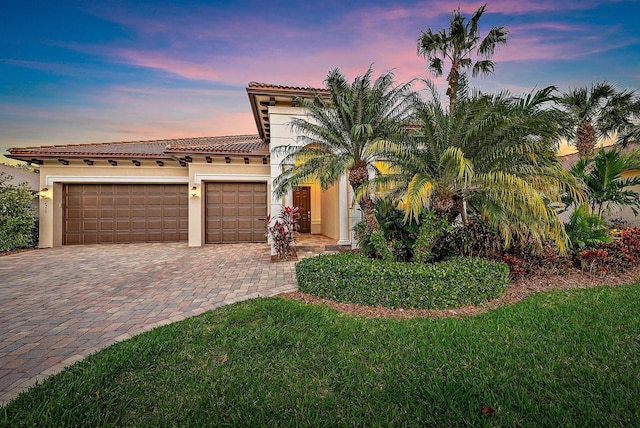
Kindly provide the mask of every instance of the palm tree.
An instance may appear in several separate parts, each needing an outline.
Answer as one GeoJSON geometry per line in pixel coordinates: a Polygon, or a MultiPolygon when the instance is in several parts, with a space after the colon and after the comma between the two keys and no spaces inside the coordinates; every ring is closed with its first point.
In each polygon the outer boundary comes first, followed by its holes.
{"type": "Polygon", "coordinates": [[[508,31],[506,27],[492,27],[488,34],[481,40],[478,31],[478,22],[485,10],[486,5],[483,5],[473,14],[470,21],[466,22],[466,18],[461,15],[459,8],[452,13],[448,34],[446,29],[441,29],[434,34],[430,28],[422,32],[418,40],[418,54],[428,59],[430,71],[437,77],[442,75],[444,62],[448,61],[452,64],[447,77],[448,86],[446,94],[449,98],[449,111],[453,111],[462,70],[471,68],[473,77],[480,75],[488,75],[494,72],[495,64],[491,59],[498,45],[506,44],[508,31]],[[482,58],[474,62],[471,57],[474,51],[482,58]]]}
{"type": "Polygon", "coordinates": [[[613,149],[606,151],[602,148],[591,158],[582,158],[570,169],[571,173],[578,178],[583,180],[589,190],[589,206],[593,214],[601,218],[604,213],[608,213],[614,206],[629,206],[636,216],[640,207],[640,195],[629,187],[640,185],[640,176],[628,176],[627,173],[640,171],[640,159],[637,149],[626,155],[614,147],[613,149]]]}
{"type": "Polygon", "coordinates": [[[280,148],[284,155],[282,165],[294,165],[286,170],[275,180],[275,194],[281,196],[290,189],[309,181],[318,181],[324,191],[332,186],[345,174],[353,191],[362,195],[359,201],[369,230],[375,230],[378,226],[371,197],[366,187],[370,171],[375,170],[375,162],[379,157],[374,145],[376,141],[397,138],[411,118],[412,104],[409,100],[412,94],[410,83],[396,86],[392,72],[384,73],[373,82],[372,78],[373,69],[371,65],[365,74],[357,76],[351,85],[338,67],[330,71],[325,82],[330,94],[328,100],[316,93],[312,99],[298,101],[306,110],[308,119],[294,118],[289,125],[298,133],[297,144],[280,148]]]}
{"type": "Polygon", "coordinates": [[[640,135],[638,120],[640,116],[640,101],[636,95],[635,91],[629,90],[619,91],[612,85],[606,82],[595,83],[591,88],[580,88],[569,90],[556,99],[567,115],[567,128],[566,137],[576,145],[580,158],[584,159],[593,155],[595,146],[599,139],[612,137],[616,135],[617,141],[624,145],[640,135]]]}
{"type": "Polygon", "coordinates": [[[417,106],[420,130],[411,135],[411,141],[406,144],[380,143],[393,167],[393,172],[375,179],[378,191],[385,192],[403,204],[407,218],[417,218],[423,209],[430,208],[439,212],[451,221],[460,216],[465,222],[469,212],[479,215],[500,232],[508,245],[514,236],[533,239],[540,244],[547,239],[553,240],[561,251],[565,250],[568,240],[555,208],[561,206],[562,194],[569,192],[577,199],[581,198],[579,182],[563,170],[555,155],[557,137],[561,129],[555,120],[558,115],[552,110],[543,108],[554,88],[549,87],[516,99],[506,92],[493,95],[484,95],[476,92],[469,96],[463,88],[459,88],[457,105],[453,113],[443,108],[434,87],[431,86],[432,99],[417,106]]]}

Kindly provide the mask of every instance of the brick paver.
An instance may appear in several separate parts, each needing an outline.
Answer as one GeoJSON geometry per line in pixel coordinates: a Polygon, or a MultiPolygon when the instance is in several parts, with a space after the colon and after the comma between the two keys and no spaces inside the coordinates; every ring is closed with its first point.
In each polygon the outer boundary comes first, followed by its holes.
{"type": "Polygon", "coordinates": [[[36,250],[0,257],[0,406],[4,404],[34,384],[102,348],[158,326],[178,321],[226,304],[261,296],[271,296],[296,289],[294,262],[271,263],[268,247],[264,244],[214,245],[191,249],[184,243],[169,244],[147,244],[72,246],[36,250]]]}

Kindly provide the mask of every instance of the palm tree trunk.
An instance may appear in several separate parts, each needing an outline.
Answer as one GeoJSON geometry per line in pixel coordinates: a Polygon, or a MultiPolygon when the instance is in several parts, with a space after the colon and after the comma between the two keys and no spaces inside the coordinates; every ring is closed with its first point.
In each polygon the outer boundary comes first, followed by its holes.
{"type": "Polygon", "coordinates": [[[451,69],[447,77],[448,87],[446,93],[449,99],[449,113],[453,113],[455,107],[457,91],[458,87],[459,75],[459,62],[453,62],[451,68],[451,69]]]}
{"type": "MultiPolygon", "coordinates": [[[[352,189],[355,194],[361,186],[362,186],[367,182],[369,177],[366,163],[363,161],[358,161],[348,172],[348,180],[352,189]]],[[[369,233],[379,229],[379,224],[375,215],[375,210],[373,201],[367,193],[360,202],[360,206],[362,211],[366,227],[369,233]]]]}
{"type": "Polygon", "coordinates": [[[580,159],[585,159],[592,156],[593,154],[596,142],[596,137],[594,127],[589,119],[585,119],[580,125],[577,130],[576,135],[576,147],[578,151],[580,159]]]}

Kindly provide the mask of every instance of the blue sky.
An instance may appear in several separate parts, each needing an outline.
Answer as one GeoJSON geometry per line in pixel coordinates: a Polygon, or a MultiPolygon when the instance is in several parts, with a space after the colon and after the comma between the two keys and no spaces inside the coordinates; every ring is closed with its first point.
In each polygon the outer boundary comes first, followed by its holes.
{"type": "MultiPolygon", "coordinates": [[[[329,69],[339,67],[351,80],[373,63],[377,72],[393,69],[399,82],[428,76],[426,61],[416,55],[416,42],[421,30],[446,28],[452,10],[459,6],[467,17],[485,2],[469,1],[255,1],[218,2],[212,1],[23,1],[4,3],[0,19],[0,154],[10,147],[257,133],[244,87],[251,81],[288,85],[321,87],[329,69]]],[[[496,73],[488,78],[472,79],[472,83],[486,91],[506,89],[518,94],[539,86],[556,85],[562,90],[608,80],[621,88],[640,89],[640,1],[565,0],[487,1],[487,9],[480,22],[481,36],[496,24],[509,28],[509,42],[495,54],[496,73]]]]}

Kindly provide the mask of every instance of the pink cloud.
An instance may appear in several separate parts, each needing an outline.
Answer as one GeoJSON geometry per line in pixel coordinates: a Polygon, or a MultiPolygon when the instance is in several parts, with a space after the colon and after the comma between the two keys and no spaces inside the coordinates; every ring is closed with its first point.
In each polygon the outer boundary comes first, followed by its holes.
{"type": "Polygon", "coordinates": [[[212,67],[205,65],[171,58],[169,55],[157,52],[136,50],[132,49],[113,49],[108,53],[114,57],[134,65],[162,70],[190,79],[210,80],[214,81],[219,79],[220,75],[212,67]]]}

